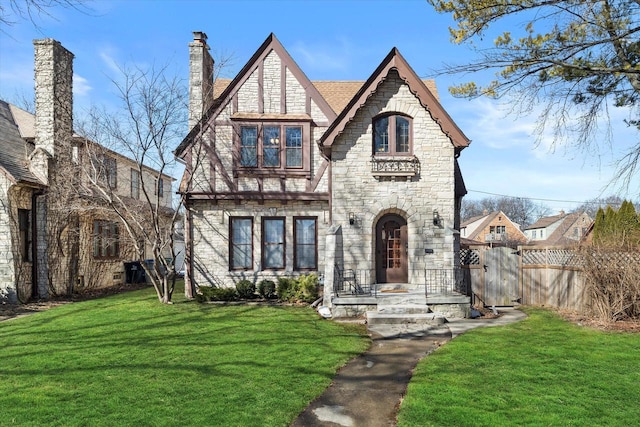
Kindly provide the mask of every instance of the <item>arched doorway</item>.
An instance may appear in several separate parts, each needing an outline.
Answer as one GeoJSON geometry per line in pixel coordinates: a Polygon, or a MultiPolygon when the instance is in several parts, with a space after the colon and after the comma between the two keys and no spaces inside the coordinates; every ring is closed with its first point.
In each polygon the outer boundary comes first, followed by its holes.
{"type": "Polygon", "coordinates": [[[380,218],[376,225],[376,277],[377,283],[407,283],[408,279],[408,237],[406,220],[397,214],[388,214],[380,218]]]}

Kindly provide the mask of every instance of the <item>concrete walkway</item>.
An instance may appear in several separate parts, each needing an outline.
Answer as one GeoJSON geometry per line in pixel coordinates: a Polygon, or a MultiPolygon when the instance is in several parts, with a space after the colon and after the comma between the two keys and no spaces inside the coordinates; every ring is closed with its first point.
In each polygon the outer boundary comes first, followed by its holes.
{"type": "Polygon", "coordinates": [[[347,363],[337,374],[329,388],[306,408],[291,425],[298,427],[325,426],[361,427],[394,426],[398,409],[412,375],[413,371],[419,360],[450,340],[463,333],[474,328],[506,325],[523,319],[527,316],[519,310],[511,309],[500,309],[500,317],[489,319],[457,319],[440,326],[402,324],[396,325],[375,325],[368,328],[373,341],[369,350],[347,363]]]}

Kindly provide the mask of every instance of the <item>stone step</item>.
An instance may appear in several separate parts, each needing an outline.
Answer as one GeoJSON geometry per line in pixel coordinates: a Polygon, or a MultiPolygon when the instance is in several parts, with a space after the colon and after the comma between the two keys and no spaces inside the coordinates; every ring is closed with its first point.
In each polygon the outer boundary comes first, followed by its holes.
{"type": "Polygon", "coordinates": [[[399,304],[389,305],[385,304],[383,305],[379,304],[377,308],[377,312],[381,314],[383,313],[392,314],[425,314],[429,313],[429,307],[425,304],[399,304]]]}
{"type": "Polygon", "coordinates": [[[435,313],[398,314],[388,313],[380,313],[376,311],[370,311],[366,313],[367,319],[367,323],[371,325],[392,324],[415,324],[438,325],[445,324],[446,320],[442,315],[435,313]]]}
{"type": "Polygon", "coordinates": [[[377,294],[377,300],[379,305],[401,305],[405,304],[420,305],[426,305],[427,301],[426,296],[422,293],[400,293],[398,294],[377,294]]]}

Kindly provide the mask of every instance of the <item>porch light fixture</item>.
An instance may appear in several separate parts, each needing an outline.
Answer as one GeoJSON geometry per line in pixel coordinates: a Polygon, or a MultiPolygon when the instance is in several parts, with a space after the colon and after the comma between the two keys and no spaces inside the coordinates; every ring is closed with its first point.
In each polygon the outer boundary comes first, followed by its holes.
{"type": "Polygon", "coordinates": [[[434,209],[433,212],[433,225],[436,226],[440,226],[441,224],[441,219],[437,210],[438,209],[434,209]]]}
{"type": "Polygon", "coordinates": [[[354,212],[349,212],[349,223],[350,225],[354,225],[356,220],[354,212]]]}

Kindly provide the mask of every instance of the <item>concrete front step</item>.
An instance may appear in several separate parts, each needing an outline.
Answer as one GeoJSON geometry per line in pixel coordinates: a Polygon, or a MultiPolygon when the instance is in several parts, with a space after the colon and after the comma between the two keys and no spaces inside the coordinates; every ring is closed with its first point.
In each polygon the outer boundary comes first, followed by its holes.
{"type": "Polygon", "coordinates": [[[426,314],[430,312],[429,308],[426,304],[410,304],[378,305],[377,312],[381,314],[426,314]]]}
{"type": "Polygon", "coordinates": [[[366,314],[368,324],[372,325],[391,324],[414,324],[437,325],[444,324],[446,320],[442,315],[435,313],[416,313],[412,314],[388,313],[381,313],[377,311],[368,311],[366,314]]]}

